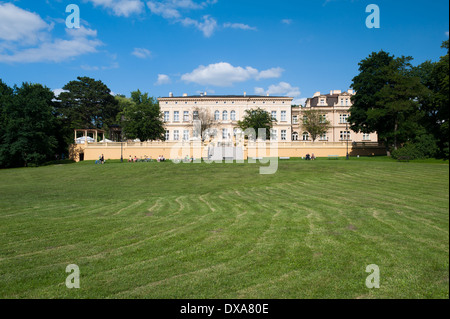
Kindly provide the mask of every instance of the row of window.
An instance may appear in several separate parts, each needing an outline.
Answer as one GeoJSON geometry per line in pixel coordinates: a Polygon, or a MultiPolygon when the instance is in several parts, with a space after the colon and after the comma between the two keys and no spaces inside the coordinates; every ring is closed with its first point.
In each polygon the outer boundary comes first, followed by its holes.
{"type": "MultiPolygon", "coordinates": [[[[340,134],[340,140],[347,141],[347,140],[351,140],[351,132],[349,131],[341,131],[340,134]]],[[[308,132],[304,132],[302,136],[302,140],[304,141],[308,141],[310,140],[310,136],[308,132]]],[[[328,134],[324,134],[319,137],[319,140],[324,141],[328,141],[328,134]]],[[[370,141],[371,139],[370,134],[363,134],[363,141],[370,141]]],[[[295,132],[294,132],[292,137],[293,141],[298,141],[299,139],[299,134],[295,132]]]]}
{"type": "MultiPolygon", "coordinates": [[[[222,129],[222,139],[231,139],[231,136],[228,129],[222,129]]],[[[182,140],[187,142],[190,138],[190,132],[189,130],[185,130],[183,131],[182,140]]],[[[181,136],[180,135],[180,130],[174,130],[173,133],[173,141],[179,141],[181,136]]],[[[277,130],[271,130],[271,139],[276,140],[278,139],[277,130]]],[[[281,140],[286,141],[287,139],[287,130],[282,130],[281,133],[281,140]]],[[[170,141],[171,139],[170,131],[166,129],[165,133],[165,137],[166,141],[170,141]]],[[[233,136],[236,136],[240,130],[235,128],[233,131],[233,136]]]]}
{"type": "MultiPolygon", "coordinates": [[[[343,99],[345,98],[341,98],[340,102],[340,106],[349,106],[349,98],[343,99]]],[[[322,106],[326,106],[327,104],[326,105],[326,100],[325,98],[321,98],[320,101],[319,105],[322,106]]]]}
{"type": "MultiPolygon", "coordinates": [[[[220,111],[215,111],[214,116],[214,121],[229,121],[227,120],[235,121],[237,120],[236,111],[231,111],[229,114],[228,111],[223,111],[221,114],[220,111]]],[[[191,119],[189,111],[183,111],[183,121],[188,123],[191,119]]],[[[180,122],[180,111],[174,111],[173,116],[173,122],[180,122]]],[[[287,119],[287,111],[281,111],[281,121],[286,123],[287,119]]],[[[164,121],[169,123],[170,119],[170,112],[165,110],[164,115],[164,121]]],[[[272,111],[271,116],[276,122],[277,118],[277,111],[272,111]]],[[[198,119],[198,111],[193,111],[193,119],[198,119]]]]}
{"type": "MultiPolygon", "coordinates": [[[[237,120],[236,111],[230,111],[230,117],[228,111],[223,111],[222,114],[218,111],[215,111],[214,116],[214,120],[217,121],[223,120],[224,121],[229,121],[227,120],[235,121],[237,120]]],[[[344,124],[348,123],[349,114],[340,114],[340,118],[339,123],[344,124]]],[[[183,111],[183,122],[189,122],[191,118],[190,117],[190,111],[183,111]]],[[[180,122],[180,111],[174,111],[173,118],[173,122],[180,122]]],[[[287,122],[287,111],[281,111],[281,122],[287,122]]],[[[165,110],[164,115],[164,121],[169,123],[170,119],[170,112],[165,110]]],[[[272,111],[271,114],[273,120],[277,121],[277,117],[278,111],[272,111]]],[[[327,119],[326,115],[321,115],[320,119],[321,123],[326,123],[327,119]]],[[[298,124],[298,117],[296,114],[293,118],[293,124],[298,124]]],[[[198,111],[193,111],[193,119],[198,119],[198,111]]],[[[303,118],[304,125],[308,120],[305,115],[303,118]]]]}
{"type": "MultiPolygon", "coordinates": [[[[340,131],[340,140],[344,141],[351,140],[351,131],[340,131]]],[[[222,139],[230,139],[231,137],[228,129],[222,129],[222,139]]],[[[180,130],[173,130],[173,141],[180,141],[180,130]]],[[[190,130],[184,130],[182,137],[183,141],[188,141],[190,138],[190,130]]],[[[271,133],[271,140],[278,140],[278,131],[272,128],[271,133]]],[[[287,130],[281,130],[281,140],[286,142],[287,138],[287,130]]],[[[302,135],[302,141],[310,141],[310,136],[308,132],[304,132],[302,135]]],[[[299,133],[294,132],[292,136],[293,141],[299,141],[299,133]]],[[[324,141],[328,140],[328,134],[324,134],[319,137],[319,140],[324,141]]],[[[165,134],[165,138],[168,142],[170,139],[170,131],[166,129],[165,134]]],[[[370,141],[370,134],[363,134],[363,141],[370,141]]],[[[233,134],[235,137],[238,133],[239,129],[234,129],[233,134]]]]}

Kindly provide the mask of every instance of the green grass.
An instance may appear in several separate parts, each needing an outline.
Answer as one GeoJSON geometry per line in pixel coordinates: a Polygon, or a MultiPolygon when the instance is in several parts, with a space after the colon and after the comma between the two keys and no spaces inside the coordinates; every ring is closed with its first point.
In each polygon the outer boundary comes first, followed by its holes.
{"type": "Polygon", "coordinates": [[[297,160],[281,161],[276,175],[259,175],[259,164],[224,164],[120,163],[116,161],[96,166],[91,162],[35,168],[0,170],[0,298],[334,298],[449,298],[449,165],[440,161],[400,163],[386,158],[353,158],[349,161],[320,159],[312,162],[297,160]],[[365,285],[366,265],[377,264],[381,272],[381,289],[368,289],[365,285]],[[81,272],[81,289],[67,289],[65,268],[70,264],[78,264],[81,272]]]}

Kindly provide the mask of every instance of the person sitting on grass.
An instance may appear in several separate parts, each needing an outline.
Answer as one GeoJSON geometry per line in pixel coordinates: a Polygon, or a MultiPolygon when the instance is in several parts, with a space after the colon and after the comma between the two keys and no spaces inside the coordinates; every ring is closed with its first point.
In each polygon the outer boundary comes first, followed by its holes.
{"type": "Polygon", "coordinates": [[[314,154],[311,155],[311,160],[315,160],[316,158],[314,154]]]}
{"type": "Polygon", "coordinates": [[[131,163],[129,162],[133,162],[132,157],[130,154],[128,162],[131,163]]]}

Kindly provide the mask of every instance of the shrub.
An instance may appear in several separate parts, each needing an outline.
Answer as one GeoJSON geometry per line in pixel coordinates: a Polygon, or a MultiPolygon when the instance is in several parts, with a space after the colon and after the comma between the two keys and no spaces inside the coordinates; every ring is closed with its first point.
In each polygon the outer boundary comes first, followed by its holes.
{"type": "Polygon", "coordinates": [[[424,134],[417,137],[414,141],[405,143],[405,145],[401,148],[392,152],[392,157],[396,159],[403,157],[407,157],[411,160],[416,159],[423,159],[435,157],[439,150],[436,141],[432,135],[428,134],[424,134]]]}

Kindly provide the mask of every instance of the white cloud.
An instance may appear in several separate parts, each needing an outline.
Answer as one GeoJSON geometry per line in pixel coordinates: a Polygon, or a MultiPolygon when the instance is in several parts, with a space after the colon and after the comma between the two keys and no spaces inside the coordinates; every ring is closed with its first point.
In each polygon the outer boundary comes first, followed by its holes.
{"type": "Polygon", "coordinates": [[[84,0],[92,3],[96,6],[100,6],[110,10],[114,15],[128,17],[134,14],[138,14],[142,12],[145,6],[141,0],[84,0]]]}
{"type": "Polygon", "coordinates": [[[256,87],[255,90],[255,94],[260,95],[267,95],[267,94],[271,95],[286,96],[293,97],[294,99],[293,104],[297,105],[305,102],[306,100],[307,99],[300,98],[301,92],[299,88],[298,87],[294,87],[290,84],[286,82],[281,82],[278,84],[269,86],[269,87],[266,91],[264,88],[256,87]]]}
{"type": "Polygon", "coordinates": [[[63,39],[47,40],[42,42],[37,46],[23,48],[20,43],[10,43],[7,50],[4,50],[0,55],[0,62],[15,63],[55,62],[61,62],[85,54],[97,52],[97,48],[102,45],[102,42],[96,38],[97,32],[93,30],[82,27],[79,29],[65,29],[69,39],[63,39]]]}
{"type": "Polygon", "coordinates": [[[449,31],[446,31],[445,33],[448,38],[449,36],[449,31]]]}
{"type": "Polygon", "coordinates": [[[244,68],[239,66],[235,67],[228,63],[220,62],[221,63],[212,64],[205,66],[201,65],[190,73],[182,75],[181,79],[188,83],[194,83],[202,85],[210,85],[222,87],[232,86],[235,83],[247,81],[252,79],[257,80],[264,78],[278,77],[281,73],[283,69],[277,68],[269,69],[261,72],[254,68],[248,66],[244,68]]]}
{"type": "Polygon", "coordinates": [[[22,9],[10,3],[6,3],[4,4],[0,3],[0,40],[11,41],[20,41],[25,44],[34,44],[41,40],[46,38],[46,31],[50,31],[53,26],[48,24],[37,14],[22,9]]]}
{"type": "Polygon", "coordinates": [[[186,18],[181,21],[182,25],[187,26],[193,26],[195,27],[203,33],[205,37],[211,37],[217,27],[217,21],[213,18],[209,17],[207,15],[203,17],[203,22],[200,22],[196,20],[194,20],[190,18],[186,18]]]}
{"type": "Polygon", "coordinates": [[[291,19],[283,19],[281,22],[284,24],[291,25],[293,22],[293,20],[291,19]]]}
{"type": "Polygon", "coordinates": [[[222,26],[224,26],[224,28],[230,28],[235,29],[248,30],[257,31],[257,29],[256,27],[252,27],[248,25],[240,23],[226,23],[222,26]]]}
{"type": "Polygon", "coordinates": [[[263,71],[260,72],[256,79],[258,80],[261,79],[277,78],[281,77],[281,76],[284,71],[284,69],[277,67],[278,68],[273,68],[263,71]]]}
{"type": "Polygon", "coordinates": [[[151,57],[151,51],[147,50],[149,49],[141,48],[135,48],[133,52],[131,54],[139,58],[144,59],[151,57]]]}
{"type": "Polygon", "coordinates": [[[217,0],[209,0],[198,2],[191,0],[167,0],[163,1],[148,1],[147,5],[152,13],[163,17],[173,23],[179,23],[185,27],[194,27],[202,32],[205,37],[211,37],[214,32],[217,28],[217,20],[208,15],[204,15],[201,20],[197,20],[187,17],[183,17],[182,11],[197,10],[204,9],[208,6],[217,3],[217,0]]]}
{"type": "Polygon", "coordinates": [[[172,6],[168,4],[150,1],[146,3],[149,9],[150,9],[153,14],[159,15],[165,18],[166,19],[176,18],[180,18],[181,16],[180,12],[176,9],[178,8],[172,6]]]}
{"type": "MultiPolygon", "coordinates": [[[[59,62],[77,57],[84,54],[97,52],[97,48],[102,45],[101,41],[97,39],[97,31],[87,28],[83,26],[78,29],[69,29],[65,28],[66,37],[53,39],[51,32],[56,22],[48,24],[37,14],[22,9],[10,3],[0,3],[0,40],[4,40],[0,44],[0,63],[22,63],[45,62],[59,62]]],[[[57,23],[65,26],[65,21],[59,21],[57,23]]]]}
{"type": "Polygon", "coordinates": [[[158,79],[156,83],[154,84],[157,85],[161,85],[170,84],[171,82],[170,77],[168,75],[162,74],[158,74],[158,79]]]}

